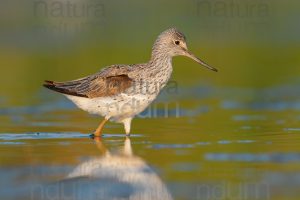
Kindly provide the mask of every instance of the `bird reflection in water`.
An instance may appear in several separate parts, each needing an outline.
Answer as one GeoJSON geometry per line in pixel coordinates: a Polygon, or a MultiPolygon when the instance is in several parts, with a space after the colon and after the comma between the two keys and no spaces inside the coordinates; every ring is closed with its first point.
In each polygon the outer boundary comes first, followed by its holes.
{"type": "Polygon", "coordinates": [[[107,199],[105,200],[112,199],[116,200],[120,199],[141,200],[168,200],[172,198],[166,186],[159,177],[147,164],[142,158],[138,157],[133,154],[130,139],[127,137],[121,150],[117,152],[113,153],[107,150],[99,138],[95,138],[96,145],[102,153],[102,156],[97,158],[91,159],[78,165],[72,172],[68,174],[67,178],[60,182],[64,194],[60,196],[60,199],[64,199],[63,197],[75,199],[107,199]]]}

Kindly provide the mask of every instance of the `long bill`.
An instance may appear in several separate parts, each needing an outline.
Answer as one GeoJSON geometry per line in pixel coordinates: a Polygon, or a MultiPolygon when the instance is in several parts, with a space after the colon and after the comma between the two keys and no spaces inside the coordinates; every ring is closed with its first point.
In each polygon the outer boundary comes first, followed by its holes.
{"type": "Polygon", "coordinates": [[[219,70],[207,64],[203,61],[195,56],[195,55],[190,52],[186,50],[185,52],[187,53],[184,55],[192,59],[201,65],[213,71],[217,72],[219,70]]]}

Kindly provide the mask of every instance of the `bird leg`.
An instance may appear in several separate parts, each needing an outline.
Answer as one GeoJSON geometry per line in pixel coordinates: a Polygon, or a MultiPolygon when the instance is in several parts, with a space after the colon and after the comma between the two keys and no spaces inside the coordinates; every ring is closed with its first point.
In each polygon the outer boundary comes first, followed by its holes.
{"type": "Polygon", "coordinates": [[[95,137],[99,137],[102,136],[102,133],[105,123],[109,120],[105,118],[104,119],[99,125],[94,134],[95,137]]]}
{"type": "Polygon", "coordinates": [[[130,136],[130,131],[132,118],[128,118],[124,120],[123,121],[126,134],[126,137],[130,136]]]}
{"type": "Polygon", "coordinates": [[[101,138],[99,137],[95,137],[94,140],[97,148],[100,150],[101,154],[104,154],[108,152],[109,154],[109,152],[101,140],[101,138]]]}

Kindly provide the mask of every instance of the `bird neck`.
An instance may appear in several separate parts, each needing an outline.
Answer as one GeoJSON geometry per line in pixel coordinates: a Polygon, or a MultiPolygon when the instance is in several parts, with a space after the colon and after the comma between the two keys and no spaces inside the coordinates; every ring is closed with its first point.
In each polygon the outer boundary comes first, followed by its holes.
{"type": "Polygon", "coordinates": [[[172,57],[169,53],[169,50],[165,41],[160,38],[162,37],[158,37],[154,43],[152,49],[151,57],[150,62],[151,63],[156,64],[156,66],[159,66],[161,63],[168,62],[168,63],[172,61],[172,57]]]}
{"type": "Polygon", "coordinates": [[[164,66],[168,66],[172,61],[172,57],[164,53],[152,52],[152,54],[151,58],[149,62],[150,66],[156,68],[160,68],[164,66]]]}
{"type": "Polygon", "coordinates": [[[154,50],[153,52],[152,50],[152,55],[147,67],[147,76],[151,76],[153,79],[154,80],[160,80],[160,83],[161,87],[164,87],[170,78],[173,70],[172,65],[172,56],[171,56],[164,51],[154,50]]]}
{"type": "Polygon", "coordinates": [[[151,60],[150,58],[149,65],[152,67],[150,68],[155,68],[159,69],[171,67],[172,57],[168,52],[167,48],[161,43],[158,41],[156,41],[153,46],[151,56],[151,60]]]}

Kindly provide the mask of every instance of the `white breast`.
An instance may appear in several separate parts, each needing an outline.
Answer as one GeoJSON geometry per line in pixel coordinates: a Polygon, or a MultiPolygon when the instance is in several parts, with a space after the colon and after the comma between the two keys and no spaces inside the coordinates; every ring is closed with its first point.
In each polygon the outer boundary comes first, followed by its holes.
{"type": "Polygon", "coordinates": [[[83,110],[88,112],[91,114],[95,114],[100,115],[104,117],[110,117],[114,121],[121,122],[123,119],[135,116],[147,108],[150,103],[154,100],[156,96],[155,94],[151,95],[140,94],[132,95],[121,93],[122,94],[112,97],[107,97],[91,98],[93,99],[87,98],[68,95],[64,95],[68,98],[77,106],[83,110]]]}

